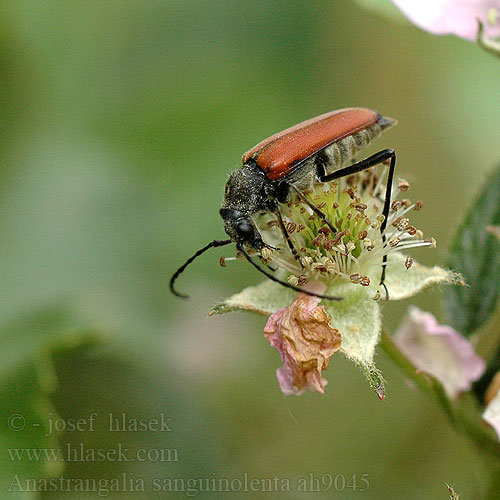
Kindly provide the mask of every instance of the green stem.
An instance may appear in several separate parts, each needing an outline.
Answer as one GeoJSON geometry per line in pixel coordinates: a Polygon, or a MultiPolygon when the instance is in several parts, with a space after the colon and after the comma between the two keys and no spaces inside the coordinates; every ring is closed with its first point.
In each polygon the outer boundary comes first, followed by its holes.
{"type": "Polygon", "coordinates": [[[426,394],[437,402],[455,429],[464,434],[478,447],[481,452],[485,452],[498,463],[500,456],[500,444],[491,430],[484,426],[481,416],[481,412],[475,400],[469,395],[462,395],[459,405],[452,405],[441,384],[433,377],[428,374],[419,373],[417,369],[399,349],[395,344],[391,336],[383,328],[380,346],[392,361],[426,394]]]}
{"type": "Polygon", "coordinates": [[[483,23],[479,22],[477,38],[476,40],[479,46],[486,51],[496,56],[496,57],[500,57],[500,44],[493,40],[488,39],[484,37],[484,30],[483,23]]]}

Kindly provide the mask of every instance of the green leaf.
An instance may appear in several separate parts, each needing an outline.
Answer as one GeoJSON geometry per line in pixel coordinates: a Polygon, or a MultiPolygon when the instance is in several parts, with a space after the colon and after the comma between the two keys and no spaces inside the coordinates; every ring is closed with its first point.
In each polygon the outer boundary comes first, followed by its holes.
{"type": "Polygon", "coordinates": [[[70,313],[63,307],[56,306],[31,311],[20,318],[0,326],[0,350],[2,354],[2,362],[0,366],[0,384],[3,384],[3,377],[10,377],[12,371],[35,359],[47,343],[56,341],[62,336],[62,332],[70,328],[71,322],[70,313]]]}
{"type": "Polygon", "coordinates": [[[444,302],[447,322],[464,335],[468,337],[486,322],[495,308],[500,290],[500,250],[497,239],[487,231],[485,227],[500,224],[500,167],[490,177],[477,198],[468,211],[451,244],[446,266],[461,273],[468,286],[447,288],[444,302]]]}
{"type": "Polygon", "coordinates": [[[44,389],[34,363],[28,363],[25,367],[11,372],[8,382],[0,387],[0,396],[2,403],[0,407],[0,419],[3,425],[0,426],[0,488],[4,491],[8,491],[8,497],[17,500],[21,500],[38,498],[38,494],[31,492],[23,492],[19,484],[23,485],[27,479],[33,479],[43,476],[53,476],[61,472],[63,463],[59,461],[46,461],[42,456],[36,460],[23,456],[16,455],[17,450],[25,448],[39,450],[58,448],[58,443],[55,436],[49,436],[47,425],[49,418],[57,418],[57,414],[50,401],[44,389]]]}
{"type": "Polygon", "coordinates": [[[50,398],[58,383],[52,360],[54,353],[71,352],[76,349],[90,350],[102,344],[102,335],[97,332],[71,328],[69,315],[62,308],[48,308],[35,311],[0,328],[0,347],[2,354],[2,365],[0,369],[0,420],[4,425],[0,425],[0,489],[8,492],[9,498],[24,500],[39,498],[36,492],[26,491],[26,481],[43,477],[50,478],[62,473],[64,464],[61,458],[55,457],[60,446],[57,436],[48,432],[48,421],[59,418],[50,398]],[[22,449],[34,450],[30,454],[23,454],[22,449]],[[46,449],[49,458],[44,454],[46,449]]]}

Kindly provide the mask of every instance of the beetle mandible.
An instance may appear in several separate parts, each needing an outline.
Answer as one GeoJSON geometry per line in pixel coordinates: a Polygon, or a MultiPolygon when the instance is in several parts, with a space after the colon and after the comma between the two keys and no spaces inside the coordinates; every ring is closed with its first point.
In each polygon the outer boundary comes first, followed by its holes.
{"type": "MultiPolygon", "coordinates": [[[[245,153],[242,158],[242,166],[231,174],[226,184],[224,199],[220,214],[224,222],[224,228],[230,239],[214,240],[199,250],[176,271],[170,281],[170,290],[177,296],[187,298],[173,287],[176,279],[193,260],[209,249],[235,243],[237,248],[253,266],[272,280],[284,286],[310,295],[333,300],[342,298],[313,293],[281,280],[255,262],[249,254],[249,250],[258,252],[268,245],[263,240],[252,219],[255,214],[269,212],[276,214],[282,234],[295,258],[300,260],[288,233],[279,209],[279,204],[288,202],[292,199],[299,199],[310,207],[314,213],[335,235],[336,229],[321,210],[306,198],[304,193],[315,184],[327,182],[357,173],[379,164],[387,164],[389,168],[383,212],[384,219],[380,228],[382,234],[385,229],[390,208],[392,184],[396,160],[394,149],[385,149],[351,165],[346,166],[360,150],[364,148],[384,130],[396,124],[396,120],[381,115],[374,110],[363,108],[345,108],[326,113],[293,126],[269,137],[245,153]]],[[[384,287],[385,272],[387,255],[383,256],[380,285],[384,287]]]]}

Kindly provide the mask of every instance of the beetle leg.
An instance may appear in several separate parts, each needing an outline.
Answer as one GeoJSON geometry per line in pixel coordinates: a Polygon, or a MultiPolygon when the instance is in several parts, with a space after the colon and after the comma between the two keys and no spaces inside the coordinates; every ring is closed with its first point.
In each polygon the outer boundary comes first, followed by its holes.
{"type": "MultiPolygon", "coordinates": [[[[390,209],[392,186],[396,160],[396,155],[394,149],[385,149],[365,159],[354,164],[336,171],[332,173],[318,178],[322,182],[326,182],[346,176],[358,173],[371,167],[382,163],[389,166],[389,171],[387,181],[386,191],[382,215],[384,216],[384,220],[381,225],[380,229],[384,246],[386,239],[384,233],[387,223],[390,209]]],[[[389,294],[387,288],[384,283],[387,263],[387,255],[383,255],[382,268],[380,286],[384,287],[386,294],[386,299],[389,299],[389,294]]]]}
{"type": "MultiPolygon", "coordinates": [[[[315,205],[307,199],[307,198],[299,189],[292,185],[290,185],[295,191],[303,202],[307,204],[320,219],[327,225],[334,235],[338,232],[337,230],[326,217],[326,215],[315,205]]],[[[345,255],[347,256],[349,253],[349,251],[346,244],[344,242],[345,255]]]]}
{"type": "Polygon", "coordinates": [[[279,209],[277,209],[276,212],[281,230],[282,230],[283,235],[286,240],[289,247],[294,257],[298,262],[303,270],[304,266],[296,249],[295,246],[290,238],[288,231],[285,225],[279,209]]]}
{"type": "Polygon", "coordinates": [[[329,227],[333,234],[337,234],[337,230],[326,217],[326,216],[318,207],[308,200],[306,196],[297,188],[292,184],[290,186],[304,203],[308,205],[313,211],[322,221],[324,223],[329,227]]]}

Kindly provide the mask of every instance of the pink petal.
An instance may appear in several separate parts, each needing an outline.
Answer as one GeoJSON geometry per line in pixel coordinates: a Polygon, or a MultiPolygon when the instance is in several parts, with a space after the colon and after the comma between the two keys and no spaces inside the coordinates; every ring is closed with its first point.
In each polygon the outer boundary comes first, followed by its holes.
{"type": "Polygon", "coordinates": [[[472,382],[478,380],[485,371],[485,362],[475,352],[471,344],[459,333],[449,326],[439,324],[433,315],[412,307],[409,311],[408,316],[404,319],[395,335],[394,340],[401,350],[417,368],[430,374],[440,381],[449,397],[454,399],[462,392],[470,390],[472,382]]]}
{"type": "Polygon", "coordinates": [[[484,25],[484,37],[489,38],[495,38],[500,36],[500,22],[491,25],[488,19],[490,11],[495,8],[500,15],[500,0],[392,0],[412,22],[424,30],[437,34],[452,34],[472,41],[476,40],[478,29],[478,18],[484,25]]]}
{"type": "MultiPolygon", "coordinates": [[[[295,299],[289,307],[282,309],[271,315],[264,330],[265,335],[271,345],[279,351],[283,364],[277,371],[277,376],[282,392],[288,395],[300,395],[308,390],[323,393],[327,381],[321,377],[321,371],[327,368],[331,356],[340,349],[341,341],[341,336],[337,330],[330,326],[330,319],[323,306],[318,306],[320,299],[299,292],[295,299]]],[[[310,290],[322,293],[326,287],[317,283],[308,285],[310,290]]]]}

